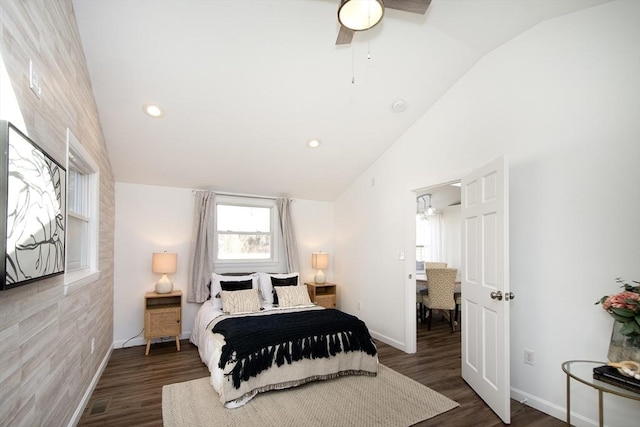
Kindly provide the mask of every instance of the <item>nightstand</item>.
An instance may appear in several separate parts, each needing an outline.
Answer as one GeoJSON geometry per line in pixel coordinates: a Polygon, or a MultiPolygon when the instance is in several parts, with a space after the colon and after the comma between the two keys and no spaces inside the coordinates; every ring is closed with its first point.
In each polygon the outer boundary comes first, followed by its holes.
{"type": "Polygon", "coordinates": [[[146,292],[145,297],[144,326],[145,333],[144,336],[147,341],[145,356],[149,354],[151,339],[169,336],[175,336],[177,350],[180,351],[181,318],[182,310],[182,291],[175,290],[170,293],[164,294],[160,294],[153,292],[146,292]]]}
{"type": "Polygon", "coordinates": [[[323,307],[328,308],[337,308],[337,294],[336,290],[337,286],[336,284],[326,282],[321,284],[305,282],[308,290],[311,301],[316,304],[323,307]]]}

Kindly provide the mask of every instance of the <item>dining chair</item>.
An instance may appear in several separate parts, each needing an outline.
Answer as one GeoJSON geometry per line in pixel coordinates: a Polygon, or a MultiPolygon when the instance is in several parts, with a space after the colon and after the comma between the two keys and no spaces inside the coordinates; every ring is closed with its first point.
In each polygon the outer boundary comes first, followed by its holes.
{"type": "Polygon", "coordinates": [[[454,319],[454,311],[456,304],[454,299],[455,281],[457,269],[453,268],[433,268],[427,270],[427,282],[428,294],[422,296],[422,302],[428,311],[427,328],[429,331],[431,327],[431,321],[433,317],[433,310],[445,310],[449,312],[449,320],[452,332],[455,332],[454,319]]]}
{"type": "MultiPolygon", "coordinates": [[[[424,322],[425,316],[425,308],[422,301],[422,295],[426,294],[426,290],[416,293],[416,298],[418,315],[418,319],[422,322],[424,322]]],[[[424,268],[425,276],[427,269],[432,268],[447,268],[447,262],[422,262],[424,268]]]]}
{"type": "Polygon", "coordinates": [[[426,262],[424,263],[425,267],[425,272],[426,270],[426,269],[437,268],[447,268],[447,263],[445,262],[426,262]]]}

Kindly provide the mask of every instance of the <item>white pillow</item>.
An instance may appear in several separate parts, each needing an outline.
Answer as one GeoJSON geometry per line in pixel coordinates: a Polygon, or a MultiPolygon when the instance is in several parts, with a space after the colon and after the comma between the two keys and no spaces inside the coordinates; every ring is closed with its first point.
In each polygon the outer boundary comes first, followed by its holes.
{"type": "Polygon", "coordinates": [[[273,304],[273,288],[272,284],[271,277],[280,278],[280,279],[293,277],[296,276],[298,277],[298,285],[300,285],[300,278],[298,272],[288,273],[271,274],[262,272],[258,273],[259,277],[259,283],[262,299],[266,302],[264,303],[273,304]]]}
{"type": "Polygon", "coordinates": [[[306,286],[277,286],[275,287],[278,298],[280,308],[300,306],[307,306],[312,305],[306,286]]]}
{"type": "Polygon", "coordinates": [[[213,272],[212,277],[212,281],[210,290],[210,294],[212,303],[215,308],[222,308],[222,303],[221,299],[217,297],[222,290],[220,282],[223,281],[241,281],[252,280],[252,289],[259,289],[258,275],[255,273],[249,275],[239,276],[235,276],[221,275],[213,272]]]}
{"type": "Polygon", "coordinates": [[[261,308],[259,293],[258,289],[245,289],[247,290],[227,291],[220,291],[223,310],[224,312],[233,314],[238,313],[250,313],[259,311],[261,308]]]}

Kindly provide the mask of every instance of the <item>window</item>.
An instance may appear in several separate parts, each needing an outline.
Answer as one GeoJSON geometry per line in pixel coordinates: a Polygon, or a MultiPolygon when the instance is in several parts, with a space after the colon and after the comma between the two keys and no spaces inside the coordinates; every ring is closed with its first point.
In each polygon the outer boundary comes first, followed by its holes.
{"type": "Polygon", "coordinates": [[[68,175],[68,206],[67,233],[68,239],[67,262],[67,271],[74,271],[88,267],[88,261],[87,252],[82,249],[87,247],[89,235],[90,215],[88,209],[87,190],[89,175],[77,169],[77,165],[70,161],[67,173],[68,175]]]}
{"type": "Polygon", "coordinates": [[[98,262],[98,167],[91,157],[68,128],[67,133],[68,156],[67,173],[67,228],[66,251],[65,296],[73,288],[83,286],[99,279],[98,262]]]}
{"type": "Polygon", "coordinates": [[[216,230],[215,240],[216,262],[221,263],[254,263],[277,262],[278,245],[277,236],[274,232],[275,228],[277,211],[274,200],[242,198],[227,196],[217,196],[216,201],[216,210],[215,214],[216,230]]]}

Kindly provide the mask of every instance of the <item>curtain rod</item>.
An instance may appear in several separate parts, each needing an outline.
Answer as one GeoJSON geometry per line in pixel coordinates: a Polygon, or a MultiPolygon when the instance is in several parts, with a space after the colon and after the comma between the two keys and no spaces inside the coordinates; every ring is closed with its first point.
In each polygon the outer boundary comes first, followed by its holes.
{"type": "Polygon", "coordinates": [[[194,194],[198,191],[207,191],[211,193],[213,193],[217,195],[226,196],[243,197],[250,198],[263,199],[276,200],[280,198],[289,198],[287,197],[282,197],[264,196],[248,194],[241,193],[221,192],[210,190],[195,190],[196,189],[192,190],[193,195],[194,194]]]}

